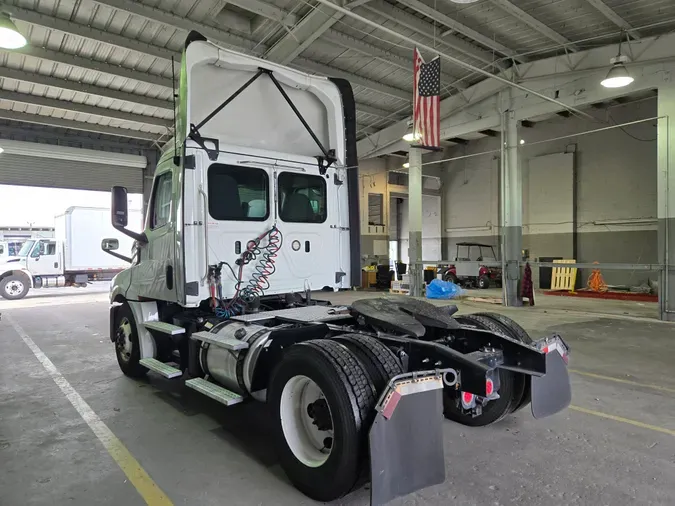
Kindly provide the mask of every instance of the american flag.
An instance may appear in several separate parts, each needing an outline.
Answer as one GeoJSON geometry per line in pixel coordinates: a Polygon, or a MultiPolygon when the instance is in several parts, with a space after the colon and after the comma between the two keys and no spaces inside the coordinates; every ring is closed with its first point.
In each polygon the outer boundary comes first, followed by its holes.
{"type": "Polygon", "coordinates": [[[413,132],[415,140],[420,146],[440,148],[440,81],[441,71],[440,56],[436,57],[428,63],[425,62],[417,48],[415,48],[414,53],[413,132]]]}

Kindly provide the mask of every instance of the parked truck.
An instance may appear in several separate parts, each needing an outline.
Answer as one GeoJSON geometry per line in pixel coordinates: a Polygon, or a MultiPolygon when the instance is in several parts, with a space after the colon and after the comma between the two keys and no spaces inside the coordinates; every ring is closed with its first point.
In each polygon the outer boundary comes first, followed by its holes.
{"type": "MultiPolygon", "coordinates": [[[[123,186],[112,189],[112,222],[117,231],[138,241],[137,254],[127,257],[117,252],[120,241],[114,236],[103,239],[101,248],[132,263],[111,282],[110,336],[121,372],[137,379],[151,372],[176,381],[226,406],[255,401],[268,403],[272,431],[259,437],[272,440],[284,472],[298,489],[315,500],[331,502],[369,480],[372,505],[445,481],[442,417],[467,425],[488,425],[528,405],[537,419],[566,408],[571,396],[567,365],[568,349],[561,337],[553,334],[534,341],[515,322],[496,313],[455,317],[456,306],[439,307],[411,297],[387,297],[357,301],[349,306],[333,306],[312,296],[311,289],[346,290],[360,282],[358,181],[355,101],[348,81],[308,75],[272,62],[233,52],[191,31],[183,51],[174,142],[170,142],[157,164],[145,227],[141,234],[128,229],[127,193],[123,186]]],[[[476,464],[465,459],[453,465],[465,467],[476,464]]],[[[485,456],[477,456],[486,476],[485,456]]]]}
{"type": "MultiPolygon", "coordinates": [[[[14,300],[24,298],[31,288],[41,288],[71,286],[80,287],[93,280],[109,280],[116,274],[128,266],[126,262],[105,253],[100,248],[101,240],[115,232],[110,222],[110,208],[70,207],[61,215],[55,217],[55,238],[27,239],[14,257],[9,257],[0,262],[0,295],[6,299],[14,300]]],[[[141,230],[141,211],[131,211],[129,215],[130,227],[135,230],[141,230]]],[[[127,237],[120,244],[120,249],[130,255],[134,240],[127,237]]]]}
{"type": "Polygon", "coordinates": [[[0,262],[12,257],[16,256],[20,250],[23,244],[24,240],[19,241],[15,240],[4,240],[0,242],[0,262]]]}

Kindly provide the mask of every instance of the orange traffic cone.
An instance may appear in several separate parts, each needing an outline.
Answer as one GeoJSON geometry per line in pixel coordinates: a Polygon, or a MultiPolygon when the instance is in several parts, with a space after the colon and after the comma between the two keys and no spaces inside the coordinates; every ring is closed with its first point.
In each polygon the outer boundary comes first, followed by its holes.
{"type": "MultiPolygon", "coordinates": [[[[591,291],[598,292],[607,292],[608,288],[605,282],[599,269],[594,269],[588,279],[587,286],[591,291]]],[[[597,260],[594,264],[598,264],[597,260]]]]}

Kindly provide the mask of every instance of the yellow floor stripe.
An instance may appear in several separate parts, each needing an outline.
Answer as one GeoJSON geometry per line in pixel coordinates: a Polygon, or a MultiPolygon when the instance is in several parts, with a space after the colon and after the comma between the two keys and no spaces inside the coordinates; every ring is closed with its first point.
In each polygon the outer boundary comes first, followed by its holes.
{"type": "Polygon", "coordinates": [[[573,405],[569,405],[569,409],[575,411],[599,417],[631,425],[645,429],[670,435],[675,437],[675,430],[668,429],[663,427],[648,424],[634,420],[621,417],[573,405]]]}
{"type": "Polygon", "coordinates": [[[172,502],[152,479],[139,463],[122,443],[61,374],[51,361],[13,318],[6,314],[6,318],[33,353],[82,418],[87,424],[136,489],[148,506],[173,506],[172,502]]]}
{"type": "Polygon", "coordinates": [[[568,371],[579,375],[597,379],[605,380],[619,383],[632,385],[671,393],[675,393],[675,389],[653,384],[645,384],[629,380],[622,379],[614,377],[581,371],[573,369],[569,369],[568,371]]]}

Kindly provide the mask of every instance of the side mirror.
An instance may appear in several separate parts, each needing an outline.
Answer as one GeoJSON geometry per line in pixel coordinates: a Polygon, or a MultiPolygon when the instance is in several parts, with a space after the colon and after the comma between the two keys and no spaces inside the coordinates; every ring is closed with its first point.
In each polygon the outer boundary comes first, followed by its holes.
{"type": "Polygon", "coordinates": [[[115,251],[115,250],[119,249],[119,241],[118,239],[110,238],[106,238],[102,240],[101,245],[101,249],[104,251],[115,251]]]}
{"type": "Polygon", "coordinates": [[[128,222],[128,193],[126,187],[114,186],[111,191],[112,202],[111,203],[111,217],[112,225],[117,228],[122,228],[127,226],[128,222]]]}
{"type": "MultiPolygon", "coordinates": [[[[126,187],[114,186],[111,191],[111,222],[114,228],[137,241],[143,243],[147,243],[147,237],[142,233],[137,233],[126,228],[128,224],[128,193],[126,187]]],[[[102,242],[102,248],[106,251],[112,251],[112,249],[105,250],[102,242]]],[[[114,249],[117,249],[117,245],[114,249]]]]}

